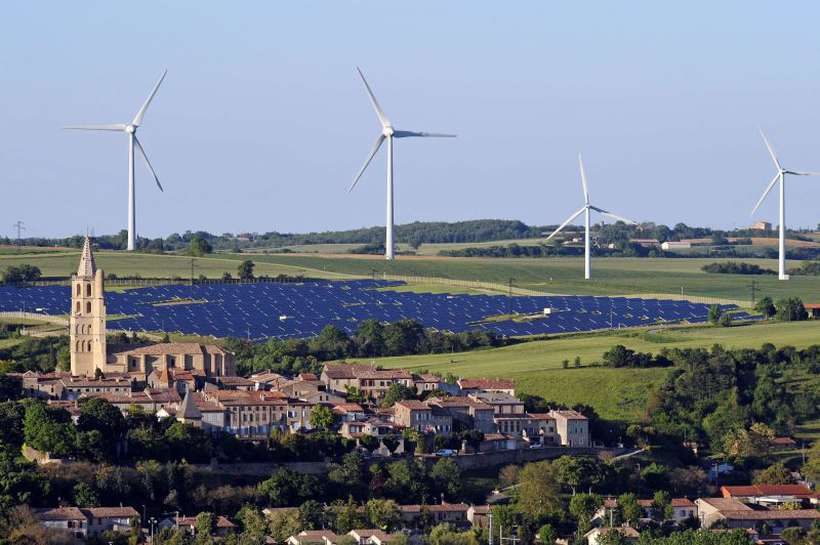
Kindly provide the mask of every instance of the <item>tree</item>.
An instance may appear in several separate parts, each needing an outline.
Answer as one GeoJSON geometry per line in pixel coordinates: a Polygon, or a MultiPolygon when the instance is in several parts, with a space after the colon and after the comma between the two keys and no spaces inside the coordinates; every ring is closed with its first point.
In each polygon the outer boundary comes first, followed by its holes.
{"type": "Polygon", "coordinates": [[[626,493],[620,495],[617,500],[618,508],[619,511],[625,521],[631,524],[637,523],[642,514],[642,509],[637,500],[637,497],[632,493],[626,493]]]}
{"type": "Polygon", "coordinates": [[[82,401],[80,407],[80,414],[77,426],[78,432],[98,432],[101,439],[100,444],[108,456],[113,455],[117,443],[122,437],[126,429],[126,422],[120,410],[102,398],[89,398],[82,401]]]}
{"type": "Polygon", "coordinates": [[[770,318],[776,314],[776,309],[771,297],[765,296],[759,300],[756,304],[754,309],[761,314],[767,318],[770,318]]]}
{"type": "Polygon", "coordinates": [[[451,458],[440,458],[432,467],[430,471],[430,476],[433,480],[437,491],[446,495],[453,499],[459,494],[462,485],[461,472],[457,464],[451,458]]]}
{"type": "Polygon", "coordinates": [[[216,526],[216,518],[212,512],[200,512],[195,519],[195,533],[197,537],[204,536],[211,536],[215,532],[216,526]]]}
{"type": "Polygon", "coordinates": [[[381,402],[381,406],[384,408],[389,408],[399,401],[416,398],[416,393],[414,389],[399,383],[394,383],[390,385],[381,402]]]}
{"type": "Polygon", "coordinates": [[[622,530],[615,528],[610,528],[605,530],[598,536],[597,541],[599,545],[629,545],[630,541],[626,537],[622,530]]]}
{"type": "Polygon", "coordinates": [[[189,253],[191,255],[200,257],[212,253],[213,249],[210,243],[206,239],[202,237],[198,234],[194,234],[190,240],[189,253]]]}
{"type": "Polygon", "coordinates": [[[24,432],[25,442],[30,446],[38,450],[50,453],[53,457],[64,457],[73,453],[76,445],[76,431],[68,412],[63,409],[55,409],[48,407],[40,401],[32,401],[27,404],[24,422],[24,432]]]}
{"type": "Polygon", "coordinates": [[[518,498],[518,505],[522,514],[532,522],[536,523],[551,516],[559,515],[562,511],[562,507],[560,499],[560,486],[556,476],[556,470],[547,462],[537,462],[528,464],[522,469],[519,475],[518,498]]]}
{"type": "Polygon", "coordinates": [[[543,545],[554,545],[555,541],[557,537],[557,534],[554,528],[551,524],[543,524],[539,529],[537,534],[540,541],[543,545]]]}
{"type": "Polygon", "coordinates": [[[719,305],[715,304],[709,307],[708,314],[708,319],[711,324],[717,325],[719,321],[722,314],[721,310],[719,305]]]}
{"type": "Polygon", "coordinates": [[[795,484],[795,480],[792,474],[792,472],[781,463],[775,463],[755,475],[753,481],[754,484],[763,484],[778,485],[795,484]]]}
{"type": "Polygon", "coordinates": [[[329,469],[328,476],[329,481],[337,484],[340,490],[347,491],[355,497],[360,497],[364,495],[367,481],[365,460],[360,453],[354,451],[345,454],[342,458],[341,463],[332,465],[329,469]]]}
{"type": "Polygon", "coordinates": [[[337,418],[330,408],[323,405],[316,405],[312,410],[309,419],[310,424],[313,428],[325,431],[331,430],[337,418]]]}
{"type": "Polygon", "coordinates": [[[74,504],[78,507],[96,507],[100,505],[99,497],[94,490],[88,483],[80,482],[75,485],[73,490],[74,500],[74,504]]]}
{"type": "Polygon", "coordinates": [[[399,525],[401,517],[398,505],[394,500],[372,499],[366,503],[365,509],[369,521],[372,527],[378,528],[384,531],[389,531],[395,528],[399,525]]]}
{"type": "Polygon", "coordinates": [[[41,276],[41,271],[38,267],[28,264],[22,264],[18,266],[8,266],[0,279],[4,283],[10,284],[37,281],[41,276]]]}
{"type": "Polygon", "coordinates": [[[570,513],[576,520],[578,524],[579,533],[582,533],[589,529],[591,519],[604,503],[598,494],[581,493],[571,496],[569,504],[569,509],[570,513]]]}
{"type": "Polygon", "coordinates": [[[797,297],[789,297],[777,301],[776,306],[776,315],[779,320],[786,321],[800,321],[808,319],[808,314],[801,299],[797,297]]]}
{"type": "Polygon", "coordinates": [[[249,281],[254,279],[254,269],[255,265],[253,261],[249,260],[245,260],[240,263],[238,270],[238,276],[241,281],[249,281]]]}
{"type": "Polygon", "coordinates": [[[365,524],[358,505],[350,495],[346,502],[340,501],[334,502],[332,508],[335,513],[335,529],[337,533],[342,534],[346,533],[353,529],[360,528],[365,524]]]}
{"type": "Polygon", "coordinates": [[[731,314],[727,313],[723,313],[719,318],[719,322],[720,326],[725,327],[731,327],[733,322],[733,319],[731,314]]]}
{"type": "Polygon", "coordinates": [[[308,500],[301,504],[298,510],[298,519],[301,525],[301,528],[305,530],[313,530],[318,529],[324,526],[324,511],[322,505],[318,502],[314,500],[308,500]]]}
{"type": "Polygon", "coordinates": [[[654,494],[652,504],[653,515],[658,521],[671,520],[674,516],[674,510],[672,506],[670,494],[664,490],[657,490],[654,494]]]}
{"type": "Polygon", "coordinates": [[[601,474],[600,464],[594,459],[590,457],[565,456],[558,457],[553,463],[557,478],[559,483],[570,488],[574,496],[578,487],[583,488],[597,484],[600,480],[601,474]]]}

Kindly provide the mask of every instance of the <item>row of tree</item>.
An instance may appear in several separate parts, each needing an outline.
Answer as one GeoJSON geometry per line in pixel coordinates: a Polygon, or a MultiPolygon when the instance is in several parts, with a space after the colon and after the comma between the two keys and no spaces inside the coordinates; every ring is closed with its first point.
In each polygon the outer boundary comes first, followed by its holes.
{"type": "Polygon", "coordinates": [[[263,343],[254,343],[234,338],[225,340],[225,348],[235,353],[238,372],[244,374],[269,369],[288,374],[307,372],[321,373],[322,362],[352,358],[367,358],[436,353],[446,353],[501,346],[509,342],[498,337],[493,332],[475,332],[451,333],[426,329],[416,321],[406,320],[385,324],[375,320],[364,320],[352,336],[332,325],[327,326],[315,337],[308,339],[293,339],[283,340],[272,338],[263,343]]]}

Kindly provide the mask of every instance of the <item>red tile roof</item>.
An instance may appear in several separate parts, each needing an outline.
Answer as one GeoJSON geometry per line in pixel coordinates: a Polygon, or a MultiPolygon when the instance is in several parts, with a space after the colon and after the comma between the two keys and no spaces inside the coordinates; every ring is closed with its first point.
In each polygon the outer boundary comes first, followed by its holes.
{"type": "Polygon", "coordinates": [[[813,497],[813,492],[803,485],[792,484],[790,485],[774,485],[763,484],[759,485],[735,486],[721,486],[721,492],[724,497],[748,497],[771,496],[778,496],[813,497]]]}
{"type": "Polygon", "coordinates": [[[490,390],[510,390],[514,389],[514,382],[508,379],[492,378],[466,378],[457,380],[460,388],[465,389],[490,390]]]}

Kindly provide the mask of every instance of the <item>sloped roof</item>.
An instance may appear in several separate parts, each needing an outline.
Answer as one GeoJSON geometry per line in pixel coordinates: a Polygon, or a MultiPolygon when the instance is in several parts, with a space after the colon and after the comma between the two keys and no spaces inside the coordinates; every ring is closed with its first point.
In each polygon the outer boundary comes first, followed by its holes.
{"type": "Polygon", "coordinates": [[[188,391],[185,396],[177,412],[177,416],[189,420],[198,420],[202,418],[202,414],[193,399],[193,397],[190,391],[188,391]]]}
{"type": "Polygon", "coordinates": [[[92,250],[91,240],[89,236],[86,236],[84,243],[78,268],[77,276],[82,277],[93,277],[96,271],[96,266],[93,255],[92,250]]]}
{"type": "Polygon", "coordinates": [[[745,497],[776,496],[812,497],[814,493],[805,486],[796,484],[777,485],[771,484],[761,484],[759,485],[731,486],[721,486],[721,493],[726,497],[745,497]]]}

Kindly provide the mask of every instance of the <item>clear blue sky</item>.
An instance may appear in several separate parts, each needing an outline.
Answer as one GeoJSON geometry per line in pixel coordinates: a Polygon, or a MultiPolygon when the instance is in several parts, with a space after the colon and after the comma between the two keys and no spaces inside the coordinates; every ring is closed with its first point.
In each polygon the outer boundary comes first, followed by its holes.
{"type": "MultiPolygon", "coordinates": [[[[384,224],[384,153],[379,156],[351,195],[345,191],[378,134],[378,125],[353,67],[360,64],[396,128],[459,133],[456,140],[402,140],[396,144],[396,221],[513,218],[536,224],[558,223],[582,204],[575,155],[583,151],[594,203],[639,220],[729,227],[749,224],[749,212],[774,171],[756,129],[763,125],[786,167],[820,171],[820,4],[813,2],[473,2],[332,2],[13,2],[4,6],[0,34],[0,233],[11,234],[14,220],[26,221],[31,236],[69,235],[91,227],[98,233],[112,233],[126,224],[126,137],[114,133],[70,133],[59,128],[71,122],[122,122],[130,120],[164,67],[170,71],[139,133],[167,192],[158,193],[142,163],[137,163],[138,232],[151,237],[192,228],[213,231],[301,231],[350,228],[384,224]]],[[[787,225],[814,226],[820,219],[820,178],[794,178],[787,187],[787,225]]],[[[770,197],[759,217],[776,221],[776,198],[770,197]]]]}

